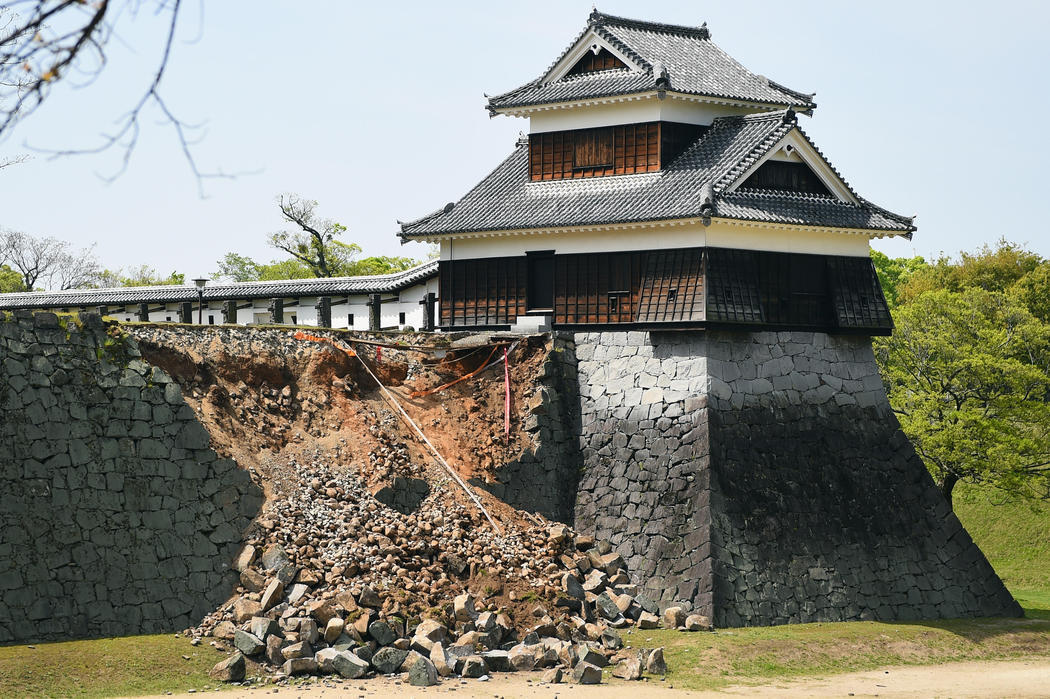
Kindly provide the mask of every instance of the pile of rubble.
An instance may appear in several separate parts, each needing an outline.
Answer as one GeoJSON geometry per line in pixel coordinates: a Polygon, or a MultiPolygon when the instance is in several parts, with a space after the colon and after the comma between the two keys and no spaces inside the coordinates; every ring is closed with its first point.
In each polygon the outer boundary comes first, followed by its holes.
{"type": "Polygon", "coordinates": [[[260,569],[270,576],[259,602],[243,597],[230,606],[234,621],[224,620],[210,628],[210,635],[232,643],[237,652],[214,667],[212,677],[229,682],[243,681],[248,657],[280,679],[302,674],[335,674],[352,680],[375,674],[407,673],[412,686],[436,685],[442,677],[478,678],[493,672],[547,670],[542,681],[555,683],[567,678],[586,684],[600,683],[603,667],[613,666],[613,675],[629,680],[640,679],[643,673],[664,675],[667,670],[661,649],[627,649],[618,630],[635,626],[640,629],[666,627],[687,630],[711,629],[707,618],[697,615],[685,616],[680,608],[669,608],[659,617],[656,606],[631,584],[620,555],[609,551],[608,543],[573,534],[567,527],[556,525],[545,529],[547,547],[560,551],[549,577],[560,589],[551,606],[536,603],[524,619],[513,620],[507,611],[489,605],[479,612],[479,599],[465,591],[423,619],[399,613],[394,597],[381,595],[370,584],[326,598],[309,598],[310,582],[297,582],[287,589],[282,581],[295,567],[282,547],[271,543],[255,561],[256,547],[247,546],[238,563],[247,571],[260,569]]]}
{"type": "MultiPolygon", "coordinates": [[[[236,651],[213,669],[213,677],[231,682],[244,680],[248,660],[276,679],[305,674],[335,674],[349,678],[406,671],[412,684],[432,684],[447,676],[478,677],[493,672],[547,669],[545,680],[557,683],[568,672],[576,682],[600,682],[602,666],[615,665],[614,674],[629,679],[666,672],[661,649],[626,649],[619,631],[628,627],[709,629],[708,619],[673,608],[658,616],[659,608],[633,585],[620,555],[611,551],[608,542],[573,535],[571,529],[534,517],[532,526],[519,526],[506,517],[503,532],[496,533],[472,505],[461,503],[451,481],[421,480],[429,491],[408,514],[382,503],[353,468],[333,472],[319,453],[306,463],[286,462],[286,476],[271,483],[280,491],[253,527],[234,565],[241,576],[237,595],[190,632],[199,639],[210,635],[218,647],[236,651]]],[[[396,458],[398,445],[391,445],[384,458],[396,458]]]]}

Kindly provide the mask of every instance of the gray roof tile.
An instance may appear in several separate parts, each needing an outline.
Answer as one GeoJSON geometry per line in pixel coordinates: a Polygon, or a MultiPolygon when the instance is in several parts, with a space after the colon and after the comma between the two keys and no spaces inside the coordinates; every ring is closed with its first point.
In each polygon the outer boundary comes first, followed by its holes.
{"type": "MultiPolygon", "coordinates": [[[[330,295],[350,295],[396,291],[437,276],[437,261],[431,261],[408,270],[391,274],[366,276],[235,283],[207,285],[203,299],[211,301],[330,295]]],[[[162,303],[198,300],[195,286],[129,287],[7,294],[0,294],[0,308],[86,307],[90,306],[147,303],[162,303]]]]}
{"type": "Polygon", "coordinates": [[[811,95],[797,92],[749,71],[712,42],[706,27],[697,28],[641,21],[607,15],[594,11],[585,28],[555,62],[559,62],[590,28],[642,67],[641,71],[623,69],[571,76],[545,83],[543,76],[516,89],[489,99],[489,110],[495,110],[649,92],[657,89],[653,66],[661,63],[669,76],[669,83],[664,89],[672,92],[807,110],[815,107],[811,95]]]}
{"type": "Polygon", "coordinates": [[[611,224],[688,218],[709,215],[733,219],[909,233],[914,229],[911,219],[879,208],[858,197],[859,204],[846,203],[830,197],[774,192],[726,191],[739,177],[791,131],[798,129],[793,112],[778,112],[716,119],[706,133],[662,171],[644,174],[533,182],[528,177],[528,145],[520,144],[505,161],[455,204],[400,227],[402,238],[409,239],[455,233],[611,224]],[[704,202],[713,198],[714,209],[704,202]]]}

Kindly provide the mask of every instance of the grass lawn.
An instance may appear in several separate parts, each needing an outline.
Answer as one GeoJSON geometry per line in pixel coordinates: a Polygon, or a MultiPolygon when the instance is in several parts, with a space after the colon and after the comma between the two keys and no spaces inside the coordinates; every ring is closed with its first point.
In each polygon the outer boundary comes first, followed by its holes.
{"type": "Polygon", "coordinates": [[[726,629],[710,633],[688,633],[660,630],[631,632],[624,641],[635,647],[663,647],[669,671],[667,681],[677,689],[715,689],[736,684],[759,684],[770,680],[826,676],[840,673],[868,670],[891,665],[933,664],[952,661],[1001,659],[1039,656],[1050,657],[1050,610],[1044,610],[1045,618],[959,620],[913,623],[856,622],[804,624],[773,627],[726,629]]]}
{"type": "Polygon", "coordinates": [[[103,697],[129,695],[157,694],[215,687],[218,683],[208,677],[208,670],[224,656],[206,643],[193,647],[187,638],[175,638],[174,634],[156,635],[40,644],[0,647],[0,697],[51,696],[103,697]]]}
{"type": "Polygon", "coordinates": [[[1029,615],[1050,619],[1050,503],[1044,502],[1028,503],[1004,502],[994,489],[960,484],[953,499],[955,510],[961,521],[1019,602],[1029,615]]]}

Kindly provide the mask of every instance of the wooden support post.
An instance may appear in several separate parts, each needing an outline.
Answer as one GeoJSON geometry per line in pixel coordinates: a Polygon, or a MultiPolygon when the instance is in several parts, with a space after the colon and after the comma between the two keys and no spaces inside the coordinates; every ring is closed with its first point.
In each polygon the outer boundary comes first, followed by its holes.
{"type": "Polygon", "coordinates": [[[381,294],[370,294],[368,303],[369,315],[369,330],[375,332],[381,330],[381,294]]]}
{"type": "Polygon", "coordinates": [[[222,308],[223,324],[237,324],[237,302],[234,300],[223,302],[222,308]]]}
{"type": "Polygon", "coordinates": [[[275,298],[270,300],[268,307],[269,317],[269,323],[271,324],[280,325],[284,323],[284,307],[283,298],[275,298]]]}
{"type": "Polygon", "coordinates": [[[328,328],[332,328],[331,307],[331,297],[325,296],[319,297],[315,306],[317,317],[317,323],[318,327],[328,328]]]}
{"type": "Polygon", "coordinates": [[[436,300],[436,296],[433,292],[429,292],[420,302],[423,307],[424,316],[423,329],[427,331],[433,331],[436,326],[435,320],[436,300]]]}

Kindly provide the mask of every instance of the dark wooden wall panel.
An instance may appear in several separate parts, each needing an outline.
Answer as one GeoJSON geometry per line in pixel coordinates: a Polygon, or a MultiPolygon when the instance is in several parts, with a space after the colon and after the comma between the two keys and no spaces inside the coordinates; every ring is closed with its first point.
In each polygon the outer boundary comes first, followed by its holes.
{"type": "Polygon", "coordinates": [[[701,321],[705,319],[705,299],[703,277],[703,248],[698,248],[652,251],[644,253],[645,271],[641,286],[638,312],[635,318],[636,322],[670,322],[701,321]]]}
{"type": "MultiPolygon", "coordinates": [[[[710,248],[553,255],[553,323],[564,326],[620,324],[709,323],[785,328],[840,329],[880,332],[892,329],[892,320],[870,259],[710,248]]],[[[441,297],[440,318],[442,327],[512,326],[527,310],[528,264],[525,256],[440,262],[439,268],[441,297]]]]}
{"type": "Polygon", "coordinates": [[[530,179],[534,181],[567,179],[658,171],[661,166],[661,121],[599,128],[530,134],[530,179]]]}
{"type": "Polygon", "coordinates": [[[524,257],[516,258],[502,258],[442,261],[438,264],[441,291],[440,318],[442,327],[507,325],[515,323],[518,315],[525,313],[526,288],[526,262],[524,257]]]}
{"type": "Polygon", "coordinates": [[[616,69],[627,69],[627,65],[605,48],[601,48],[597,54],[591,51],[587,51],[585,55],[567,72],[567,75],[576,75],[585,73],[616,69]]]}

